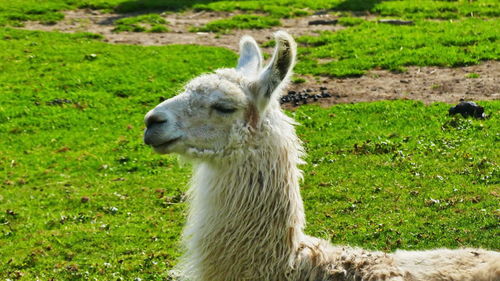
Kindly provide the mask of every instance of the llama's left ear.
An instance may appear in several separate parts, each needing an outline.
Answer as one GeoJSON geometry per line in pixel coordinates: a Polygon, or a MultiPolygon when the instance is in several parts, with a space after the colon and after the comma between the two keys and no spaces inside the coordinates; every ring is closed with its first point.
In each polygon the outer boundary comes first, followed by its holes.
{"type": "Polygon", "coordinates": [[[263,111],[269,103],[271,99],[276,98],[276,95],[280,93],[280,89],[287,84],[289,77],[291,76],[293,67],[295,63],[296,51],[296,44],[293,38],[286,32],[282,31],[275,32],[276,45],[273,56],[270,63],[266,67],[259,75],[256,81],[252,82],[251,89],[255,96],[256,104],[260,111],[263,111]]]}
{"type": "Polygon", "coordinates": [[[261,70],[263,58],[259,48],[256,42],[252,37],[248,36],[243,36],[240,42],[240,57],[236,69],[242,73],[249,78],[255,78],[261,70]]]}

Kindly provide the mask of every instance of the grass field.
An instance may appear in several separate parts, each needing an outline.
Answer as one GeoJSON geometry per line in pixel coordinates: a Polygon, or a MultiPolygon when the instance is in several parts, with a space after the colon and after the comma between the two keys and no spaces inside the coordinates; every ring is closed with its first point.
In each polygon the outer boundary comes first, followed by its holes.
{"type": "MultiPolygon", "coordinates": [[[[88,33],[66,34],[25,31],[2,27],[0,31],[0,191],[0,280],[168,280],[167,274],[180,254],[179,237],[185,218],[184,196],[190,176],[190,165],[181,165],[175,156],[158,156],[142,143],[143,115],[159,102],[176,94],[186,80],[219,67],[233,66],[238,58],[233,52],[220,48],[193,46],[148,47],[105,44],[98,35],[88,33]]],[[[500,101],[480,102],[492,118],[477,120],[446,116],[449,105],[440,103],[429,105],[414,101],[388,101],[373,103],[345,104],[326,109],[315,106],[303,106],[289,114],[302,124],[297,129],[308,153],[302,190],[308,220],[307,233],[339,243],[384,250],[474,246],[498,250],[500,175],[499,161],[500,101]]],[[[336,6],[337,11],[358,10],[406,15],[417,23],[413,27],[391,26],[357,20],[345,20],[350,27],[341,32],[301,38],[299,72],[343,76],[356,75],[376,67],[398,70],[408,65],[463,65],[499,58],[496,1],[422,1],[423,5],[410,11],[398,1],[288,1],[286,6],[291,12],[268,12],[272,17],[295,16],[290,14],[336,6]],[[427,21],[426,17],[435,18],[437,12],[452,13],[456,21],[427,21]],[[319,64],[317,59],[333,58],[331,62],[319,64]],[[471,10],[487,20],[470,16],[471,10]]],[[[258,1],[146,1],[102,0],[12,1],[0,0],[0,23],[18,25],[25,19],[58,20],[61,10],[85,7],[119,10],[162,8],[234,9],[236,5],[263,5],[258,1]]],[[[267,1],[270,6],[285,1],[267,1]]],[[[247,8],[257,13],[265,8],[247,8]]]]}
{"type": "Polygon", "coordinates": [[[306,36],[298,39],[300,46],[299,64],[296,71],[301,74],[324,75],[338,77],[359,76],[374,68],[387,69],[393,71],[404,71],[406,66],[460,66],[476,64],[482,61],[500,58],[500,35],[497,31],[500,27],[500,2],[493,0],[467,1],[434,1],[430,0],[412,1],[343,1],[339,0],[305,1],[280,0],[264,1],[204,1],[102,0],[12,1],[0,0],[0,26],[5,25],[20,26],[27,20],[36,20],[46,23],[51,23],[63,18],[62,10],[81,8],[88,8],[119,12],[141,11],[146,14],[117,20],[115,24],[115,32],[127,31],[142,32],[167,32],[169,28],[158,13],[165,11],[190,9],[216,11],[241,11],[260,14],[236,15],[229,18],[215,20],[201,27],[192,27],[191,31],[228,33],[235,29],[259,29],[282,25],[280,19],[284,17],[294,17],[307,15],[319,10],[325,10],[339,17],[339,24],[346,26],[346,29],[336,33],[325,32],[317,36],[306,36]],[[377,23],[377,18],[394,17],[414,20],[414,26],[396,26],[377,23]],[[373,19],[369,20],[353,17],[357,15],[371,15],[373,19]]]}
{"type": "Polygon", "coordinates": [[[0,34],[2,48],[0,69],[5,75],[0,76],[0,129],[1,135],[0,162],[1,187],[0,194],[0,278],[13,278],[22,272],[25,280],[34,280],[35,275],[46,281],[51,276],[67,280],[81,276],[88,270],[92,276],[108,279],[117,271],[127,279],[136,276],[152,278],[163,273],[157,267],[164,268],[178,255],[176,243],[183,220],[183,204],[175,204],[187,181],[189,169],[179,167],[175,157],[158,157],[142,144],[143,115],[161,99],[172,96],[185,80],[205,71],[233,63],[236,55],[224,49],[191,46],[149,47],[108,45],[89,38],[87,34],[73,35],[3,30],[0,34]],[[82,204],[82,197],[88,197],[89,201],[82,204]],[[106,263],[112,263],[112,267],[108,269],[106,263]],[[152,262],[160,262],[155,267],[152,262]]]}
{"type": "Polygon", "coordinates": [[[297,40],[306,46],[299,50],[302,56],[297,68],[297,72],[305,74],[327,75],[340,77],[361,75],[370,69],[379,68],[397,71],[404,71],[404,66],[461,66],[477,64],[483,60],[491,60],[500,58],[500,36],[497,31],[500,27],[500,20],[465,19],[457,22],[444,22],[420,21],[413,26],[397,26],[365,21],[367,22],[336,32],[326,32],[318,36],[304,36],[297,40]]]}
{"type": "Polygon", "coordinates": [[[337,12],[365,12],[387,16],[398,16],[406,18],[458,19],[464,17],[500,17],[500,3],[495,0],[484,0],[470,1],[466,0],[444,1],[430,0],[408,1],[354,0],[308,0],[304,1],[288,0],[253,1],[229,1],[187,0],[183,1],[169,0],[158,1],[154,0],[56,0],[48,1],[26,0],[0,0],[0,25],[11,24],[20,24],[26,20],[40,20],[48,23],[62,19],[62,15],[59,11],[71,9],[82,8],[98,9],[107,11],[126,12],[171,10],[184,10],[192,8],[199,10],[222,11],[231,11],[238,10],[263,13],[275,18],[292,17],[306,15],[319,10],[325,10],[337,12]]]}
{"type": "MultiPolygon", "coordinates": [[[[222,49],[191,46],[148,47],[109,45],[99,42],[88,34],[69,35],[8,30],[0,32],[2,49],[0,69],[5,75],[1,76],[0,115],[1,148],[0,233],[0,278],[32,280],[36,277],[42,279],[123,279],[163,280],[179,254],[178,240],[184,217],[183,197],[189,177],[189,166],[180,166],[175,157],[154,155],[141,141],[143,115],[161,99],[172,96],[186,79],[217,67],[234,65],[235,54],[222,49]]],[[[446,116],[448,104],[426,106],[416,101],[344,105],[326,109],[308,106],[291,113],[302,125],[297,128],[309,153],[302,193],[307,203],[308,233],[343,243],[378,249],[478,246],[497,249],[499,176],[498,161],[499,102],[484,102],[491,120],[466,120],[446,116]]]]}

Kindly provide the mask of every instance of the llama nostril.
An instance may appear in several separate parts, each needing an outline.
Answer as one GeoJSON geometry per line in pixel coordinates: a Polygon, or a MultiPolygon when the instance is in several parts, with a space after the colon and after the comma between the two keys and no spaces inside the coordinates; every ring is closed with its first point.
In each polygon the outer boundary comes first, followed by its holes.
{"type": "Polygon", "coordinates": [[[154,113],[148,116],[147,117],[145,121],[147,127],[149,128],[151,125],[156,124],[166,123],[168,119],[167,118],[167,114],[162,112],[154,112],[154,113]]]}

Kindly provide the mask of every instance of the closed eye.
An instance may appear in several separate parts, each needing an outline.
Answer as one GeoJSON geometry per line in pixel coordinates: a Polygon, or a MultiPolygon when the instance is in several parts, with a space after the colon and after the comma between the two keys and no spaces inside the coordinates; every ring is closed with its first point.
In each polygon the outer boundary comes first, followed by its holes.
{"type": "Polygon", "coordinates": [[[236,110],[237,109],[226,105],[214,104],[216,105],[212,105],[212,108],[221,113],[227,114],[234,113],[236,110]]]}

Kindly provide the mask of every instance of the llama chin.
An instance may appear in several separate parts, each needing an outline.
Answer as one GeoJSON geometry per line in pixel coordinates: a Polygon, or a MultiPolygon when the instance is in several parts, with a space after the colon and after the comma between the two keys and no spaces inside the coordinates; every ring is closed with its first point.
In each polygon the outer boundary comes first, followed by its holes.
{"type": "Polygon", "coordinates": [[[188,194],[189,212],[183,235],[185,252],[175,271],[175,279],[197,281],[356,281],[362,280],[422,281],[500,281],[500,253],[479,249],[438,249],[426,251],[399,251],[387,253],[331,244],[324,240],[304,235],[305,217],[299,186],[302,174],[298,166],[302,163],[303,147],[294,130],[295,121],[282,112],[278,102],[282,88],[286,86],[295,63],[296,45],[292,37],[284,31],[275,33],[276,47],[270,63],[264,67],[261,52],[254,39],[248,36],[243,37],[240,44],[240,57],[236,68],[218,70],[213,74],[203,75],[192,80],[181,94],[160,104],[146,115],[145,143],[153,146],[177,138],[175,153],[195,162],[194,173],[188,194]]]}

